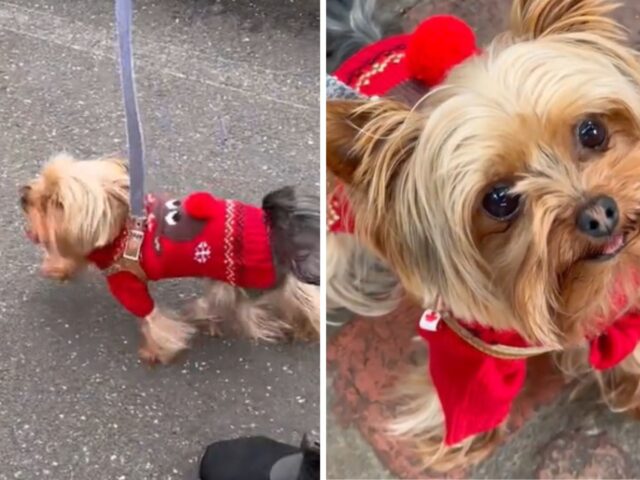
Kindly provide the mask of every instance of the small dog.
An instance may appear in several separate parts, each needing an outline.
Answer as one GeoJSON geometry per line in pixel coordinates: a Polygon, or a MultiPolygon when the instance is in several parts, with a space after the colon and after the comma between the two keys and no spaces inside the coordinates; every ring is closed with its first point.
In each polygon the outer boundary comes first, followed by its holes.
{"type": "Polygon", "coordinates": [[[393,309],[397,285],[427,309],[420,322],[420,333],[428,343],[429,376],[423,364],[416,374],[407,375],[397,388],[407,402],[393,426],[393,432],[410,437],[427,464],[440,471],[483,459],[500,440],[513,398],[523,384],[527,354],[555,351],[566,374],[596,377],[606,401],[615,411],[640,412],[639,279],[640,245],[640,62],[628,44],[625,30],[608,16],[615,7],[602,0],[513,0],[510,29],[484,49],[452,69],[444,81],[413,106],[389,99],[327,102],[327,166],[344,189],[354,224],[354,236],[332,233],[328,242],[328,303],[376,313],[393,309]],[[348,284],[375,266],[376,275],[359,285],[348,284]],[[489,409],[494,417],[474,419],[470,411],[484,416],[489,409]],[[466,416],[455,418],[461,404],[466,416]]]}
{"type": "Polygon", "coordinates": [[[242,332],[253,339],[271,341],[292,337],[298,339],[317,339],[319,330],[319,208],[317,199],[297,195],[293,188],[288,187],[271,193],[264,198],[262,209],[235,201],[219,199],[207,193],[194,193],[182,199],[172,199],[148,194],[146,201],[147,216],[139,261],[131,261],[123,255],[129,239],[129,176],[125,161],[118,157],[107,157],[96,160],[80,161],[61,153],[47,163],[38,177],[20,189],[21,205],[27,219],[27,233],[33,242],[42,246],[44,254],[41,270],[46,277],[62,280],[72,278],[89,265],[97,266],[105,275],[111,292],[126,309],[141,319],[140,328],[143,338],[139,353],[141,359],[150,363],[167,363],[186,348],[197,326],[208,326],[211,335],[221,334],[221,321],[235,318],[242,332]],[[161,312],[146,289],[148,281],[179,277],[204,277],[213,281],[205,295],[189,306],[187,319],[178,319],[161,312]],[[244,288],[262,292],[257,298],[249,297],[244,288]]]}

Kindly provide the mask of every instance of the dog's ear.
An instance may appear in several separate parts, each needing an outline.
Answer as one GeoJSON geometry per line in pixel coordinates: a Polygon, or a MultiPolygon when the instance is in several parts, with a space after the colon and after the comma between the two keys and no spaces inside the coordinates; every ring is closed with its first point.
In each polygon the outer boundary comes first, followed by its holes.
{"type": "Polygon", "coordinates": [[[351,183],[355,172],[361,162],[353,151],[354,143],[356,137],[368,120],[364,115],[356,115],[356,110],[363,107],[366,103],[365,101],[328,101],[326,122],[327,132],[326,138],[327,144],[327,169],[337,177],[347,184],[351,183]]]}
{"type": "Polygon", "coordinates": [[[343,182],[348,185],[350,209],[357,220],[356,224],[359,238],[378,255],[388,261],[404,278],[407,284],[419,285],[420,281],[408,278],[418,270],[405,267],[411,261],[406,248],[398,240],[401,236],[398,232],[399,224],[407,217],[397,210],[407,203],[399,199],[403,189],[400,183],[404,172],[408,169],[427,121],[427,113],[412,109],[404,104],[389,100],[377,100],[368,102],[332,101],[327,103],[327,157],[328,169],[343,182]]]}
{"type": "Polygon", "coordinates": [[[423,116],[402,103],[383,99],[372,101],[328,101],[327,106],[327,167],[336,176],[355,190],[373,195],[372,189],[383,190],[378,198],[384,198],[384,192],[411,154],[418,140],[423,124],[423,116]]]}
{"type": "Polygon", "coordinates": [[[619,41],[627,38],[624,28],[608,15],[619,6],[606,0],[514,0],[511,13],[511,32],[519,39],[533,39],[558,34],[578,32],[586,32],[604,37],[615,41],[619,41]]]}

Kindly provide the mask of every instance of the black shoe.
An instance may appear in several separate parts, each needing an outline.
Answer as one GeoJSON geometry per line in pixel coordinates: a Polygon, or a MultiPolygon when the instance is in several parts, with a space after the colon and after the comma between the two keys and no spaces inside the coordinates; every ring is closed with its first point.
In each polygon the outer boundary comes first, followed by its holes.
{"type": "Polygon", "coordinates": [[[311,440],[305,435],[299,448],[264,437],[252,437],[216,442],[210,445],[206,450],[200,465],[200,480],[320,480],[320,447],[319,442],[311,440]]]}

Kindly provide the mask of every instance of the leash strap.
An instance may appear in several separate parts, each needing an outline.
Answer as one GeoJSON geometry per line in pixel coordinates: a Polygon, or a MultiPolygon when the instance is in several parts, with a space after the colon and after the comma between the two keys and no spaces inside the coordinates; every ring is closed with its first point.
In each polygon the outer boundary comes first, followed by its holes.
{"type": "Polygon", "coordinates": [[[116,23],[118,40],[121,81],[125,111],[127,137],[129,160],[130,190],[130,202],[131,216],[135,218],[144,218],[144,147],[136,97],[133,63],[132,46],[132,23],[133,13],[132,0],[116,0],[116,23]]]}

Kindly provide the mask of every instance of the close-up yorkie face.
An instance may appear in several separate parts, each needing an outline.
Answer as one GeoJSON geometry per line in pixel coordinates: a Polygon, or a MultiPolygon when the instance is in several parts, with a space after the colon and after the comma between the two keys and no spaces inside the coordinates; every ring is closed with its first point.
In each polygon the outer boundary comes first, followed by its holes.
{"type": "Polygon", "coordinates": [[[597,2],[517,2],[514,8],[511,29],[484,50],[452,70],[444,83],[434,89],[413,108],[388,100],[328,103],[329,164],[333,171],[350,185],[359,233],[389,263],[411,295],[428,302],[437,292],[456,315],[500,328],[515,329],[530,341],[556,345],[583,338],[593,326],[584,320],[607,315],[613,284],[632,284],[632,271],[639,259],[638,237],[640,214],[640,68],[617,26],[603,15],[608,8],[597,2]]]}

